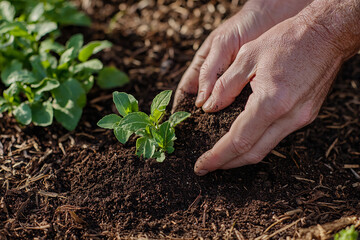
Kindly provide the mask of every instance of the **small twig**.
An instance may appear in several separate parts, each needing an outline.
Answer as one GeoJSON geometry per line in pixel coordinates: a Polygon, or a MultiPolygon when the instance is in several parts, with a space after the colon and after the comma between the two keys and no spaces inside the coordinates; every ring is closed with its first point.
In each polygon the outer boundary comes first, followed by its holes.
{"type": "Polygon", "coordinates": [[[344,164],[343,168],[347,169],[352,168],[360,168],[360,164],[344,164]]]}
{"type": "Polygon", "coordinates": [[[328,158],[328,157],[330,154],[330,153],[335,146],[338,141],[338,138],[335,139],[335,140],[330,146],[326,152],[325,157],[328,158]]]}
{"type": "Polygon", "coordinates": [[[57,198],[57,197],[66,199],[66,197],[61,195],[57,193],[52,192],[48,192],[41,190],[37,193],[40,195],[48,197],[52,197],[57,198]]]}
{"type": "Polygon", "coordinates": [[[275,150],[272,150],[271,152],[272,154],[281,158],[286,159],[287,157],[281,153],[275,150]]]}
{"type": "Polygon", "coordinates": [[[107,95],[101,96],[91,100],[90,103],[90,104],[94,104],[98,102],[104,101],[112,98],[112,94],[107,95]]]}
{"type": "Polygon", "coordinates": [[[263,235],[255,239],[256,240],[265,240],[269,239],[286,230],[297,224],[298,222],[303,220],[306,218],[301,218],[288,225],[276,231],[269,235],[263,235]]]}
{"type": "Polygon", "coordinates": [[[271,228],[280,223],[286,220],[292,218],[290,216],[286,216],[278,220],[269,226],[264,232],[264,233],[268,232],[271,228]]]}
{"type": "Polygon", "coordinates": [[[74,135],[79,136],[84,136],[89,138],[93,140],[94,138],[95,140],[95,137],[89,134],[85,133],[81,132],[83,133],[77,133],[74,135]]]}
{"type": "Polygon", "coordinates": [[[293,175],[294,178],[300,181],[306,181],[311,183],[315,183],[315,181],[313,180],[304,178],[299,176],[293,175]]]}
{"type": "Polygon", "coordinates": [[[360,180],[360,176],[356,171],[351,168],[350,169],[350,170],[354,175],[357,180],[360,180]]]}
{"type": "Polygon", "coordinates": [[[206,213],[208,206],[207,202],[204,206],[203,216],[202,221],[202,226],[205,227],[206,219],[206,213]]]}
{"type": "Polygon", "coordinates": [[[197,205],[200,200],[202,196],[201,195],[201,191],[198,196],[196,198],[189,206],[187,210],[188,210],[192,209],[195,205],[197,205]]]}
{"type": "Polygon", "coordinates": [[[58,145],[62,152],[65,157],[67,155],[64,147],[61,141],[60,143],[59,141],[58,145]]]}

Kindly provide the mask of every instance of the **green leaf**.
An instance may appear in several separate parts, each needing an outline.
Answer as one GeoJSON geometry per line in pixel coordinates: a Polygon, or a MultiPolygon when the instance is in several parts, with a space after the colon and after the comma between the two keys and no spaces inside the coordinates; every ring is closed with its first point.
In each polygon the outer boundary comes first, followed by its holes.
{"type": "Polygon", "coordinates": [[[63,107],[61,106],[56,103],[53,104],[54,111],[54,115],[57,121],[65,128],[70,131],[74,130],[76,127],[81,117],[82,113],[82,108],[77,105],[72,101],[70,101],[63,107]]]}
{"type": "Polygon", "coordinates": [[[121,116],[125,117],[127,115],[132,112],[137,112],[138,110],[138,103],[136,99],[131,95],[123,92],[119,92],[115,91],[113,94],[113,100],[117,109],[121,116]]]}
{"type": "Polygon", "coordinates": [[[9,109],[9,105],[5,99],[1,97],[0,98],[0,113],[2,113],[8,110],[9,109]]]}
{"type": "Polygon", "coordinates": [[[81,72],[89,73],[89,74],[97,72],[103,68],[103,65],[100,60],[96,59],[91,59],[91,60],[75,65],[73,71],[74,74],[81,72]]]}
{"type": "Polygon", "coordinates": [[[153,156],[155,159],[156,157],[156,161],[158,162],[162,162],[164,161],[166,157],[164,152],[155,152],[153,156]]]}
{"type": "Polygon", "coordinates": [[[85,91],[82,86],[76,79],[70,79],[62,83],[61,83],[59,87],[51,91],[55,99],[53,104],[54,110],[54,115],[57,121],[60,122],[68,131],[74,130],[78,123],[82,114],[82,109],[86,103],[86,95],[85,91]]]}
{"type": "Polygon", "coordinates": [[[169,103],[171,99],[172,91],[170,90],[165,90],[158,94],[154,99],[151,105],[151,114],[153,114],[155,110],[156,109],[158,109],[160,111],[165,111],[166,107],[169,103]]]}
{"type": "Polygon", "coordinates": [[[147,126],[151,124],[149,118],[145,113],[141,112],[132,112],[134,113],[130,113],[124,117],[119,126],[126,130],[130,131],[135,132],[140,129],[145,129],[146,127],[147,126]]]}
{"type": "Polygon", "coordinates": [[[29,30],[33,33],[36,33],[36,38],[35,38],[37,41],[41,39],[44,36],[58,29],[57,24],[54,22],[40,22],[42,23],[31,24],[33,25],[28,25],[29,30]]]}
{"type": "Polygon", "coordinates": [[[59,43],[54,41],[53,39],[47,39],[43,41],[42,40],[40,44],[39,51],[40,53],[52,51],[57,52],[55,53],[59,54],[64,51],[65,47],[59,43]]]}
{"type": "Polygon", "coordinates": [[[22,63],[19,61],[15,59],[11,61],[11,63],[4,68],[1,73],[1,79],[5,86],[9,86],[11,84],[8,79],[9,75],[13,72],[18,71],[22,69],[22,63]]]}
{"type": "Polygon", "coordinates": [[[138,102],[133,95],[129,94],[127,94],[130,102],[130,109],[128,110],[130,114],[130,112],[138,112],[139,110],[138,106],[138,102]]]}
{"type": "Polygon", "coordinates": [[[61,1],[61,5],[59,7],[55,7],[52,11],[47,12],[46,17],[50,18],[62,25],[69,25],[86,26],[90,26],[91,22],[90,18],[83,13],[77,10],[77,9],[73,4],[72,2],[66,1],[61,1]]]}
{"type": "Polygon", "coordinates": [[[177,112],[171,115],[168,121],[170,122],[171,127],[174,127],[192,115],[190,113],[179,111],[181,112],[177,112]]]}
{"type": "Polygon", "coordinates": [[[16,83],[14,83],[10,85],[7,89],[3,91],[3,95],[6,101],[10,103],[13,103],[17,96],[20,92],[20,89],[16,83]]]}
{"type": "Polygon", "coordinates": [[[30,84],[38,82],[38,81],[32,73],[26,70],[17,70],[19,71],[15,71],[10,74],[4,83],[5,85],[9,85],[16,82],[20,82],[22,84],[26,83],[30,84]]]}
{"type": "Polygon", "coordinates": [[[170,154],[174,152],[175,148],[174,150],[173,144],[175,143],[171,142],[171,144],[167,146],[165,150],[166,150],[166,152],[170,154]]]}
{"type": "Polygon", "coordinates": [[[28,21],[31,22],[35,22],[39,20],[43,15],[44,11],[44,4],[42,3],[37,4],[34,8],[33,8],[28,17],[28,21]]]}
{"type": "Polygon", "coordinates": [[[78,55],[78,51],[80,50],[83,45],[83,35],[81,34],[75,34],[67,41],[66,46],[67,49],[74,48],[75,55],[74,58],[78,55]]]}
{"type": "Polygon", "coordinates": [[[30,124],[32,119],[32,114],[30,106],[26,103],[21,103],[13,112],[15,117],[17,121],[19,121],[21,124],[26,125],[30,124]]]}
{"type": "Polygon", "coordinates": [[[94,76],[92,75],[91,74],[88,78],[82,81],[81,82],[82,85],[86,93],[88,93],[90,91],[94,84],[94,76]]]}
{"type": "Polygon", "coordinates": [[[14,43],[15,37],[13,36],[8,36],[8,39],[7,36],[4,36],[3,40],[0,41],[0,49],[2,49],[7,48],[7,47],[12,45],[14,43]]]}
{"type": "Polygon", "coordinates": [[[41,59],[39,55],[34,55],[30,57],[30,63],[32,67],[32,71],[34,75],[39,81],[45,78],[47,74],[46,75],[46,70],[44,68],[42,64],[41,59]]]}
{"type": "Polygon", "coordinates": [[[8,33],[14,36],[18,37],[22,37],[31,36],[27,31],[27,29],[25,23],[17,22],[8,22],[10,23],[5,23],[0,26],[0,34],[3,34],[8,33]]]}
{"type": "Polygon", "coordinates": [[[58,69],[66,69],[69,65],[71,62],[71,61],[75,59],[75,55],[74,52],[75,52],[74,48],[69,48],[71,49],[67,49],[60,57],[58,69]]]}
{"type": "Polygon", "coordinates": [[[155,151],[155,144],[149,139],[145,137],[140,137],[142,138],[138,138],[136,142],[136,154],[139,156],[143,156],[146,158],[151,158],[153,155],[155,151]]]}
{"type": "Polygon", "coordinates": [[[121,117],[115,114],[109,114],[104,117],[99,121],[98,121],[97,125],[102,128],[110,129],[114,129],[116,124],[120,122],[122,119],[121,117]]]}
{"type": "Polygon", "coordinates": [[[85,91],[82,87],[81,83],[75,79],[69,79],[64,82],[60,84],[60,86],[56,88],[51,91],[54,96],[56,103],[64,107],[65,106],[67,105],[69,101],[75,102],[74,103],[74,104],[80,107],[84,107],[86,103],[86,95],[85,91]]]}
{"type": "Polygon", "coordinates": [[[104,67],[99,73],[99,75],[97,79],[97,83],[100,88],[105,89],[109,89],[119,87],[121,87],[128,83],[129,83],[129,79],[127,75],[123,72],[114,67],[104,67]]]}
{"type": "Polygon", "coordinates": [[[35,93],[39,95],[44,92],[53,90],[60,86],[60,84],[58,80],[49,78],[44,78],[40,83],[36,84],[32,84],[31,87],[34,88],[35,93]]]}
{"type": "Polygon", "coordinates": [[[174,150],[173,149],[173,143],[176,138],[174,129],[171,127],[170,122],[166,121],[160,125],[159,132],[160,135],[162,139],[162,143],[158,145],[162,148],[166,150],[170,153],[174,150]],[[170,150],[171,152],[169,152],[170,150]]]}
{"type": "Polygon", "coordinates": [[[78,54],[79,51],[83,44],[83,35],[81,34],[76,34],[69,39],[66,44],[66,48],[67,50],[61,55],[59,63],[58,69],[65,69],[69,66],[71,61],[75,59],[78,54]]]}
{"type": "Polygon", "coordinates": [[[45,69],[49,69],[49,67],[51,71],[50,75],[53,74],[54,70],[57,69],[58,62],[56,57],[51,54],[47,52],[41,52],[40,55],[42,64],[45,69]]]}
{"type": "Polygon", "coordinates": [[[115,127],[114,131],[115,137],[116,135],[117,140],[123,144],[125,144],[128,140],[129,138],[133,133],[134,132],[125,130],[121,127],[115,127]]]}
{"type": "Polygon", "coordinates": [[[36,103],[31,106],[32,116],[32,120],[35,125],[42,126],[48,126],[52,124],[53,120],[53,109],[52,105],[50,101],[46,101],[48,102],[39,103],[41,102],[36,103]]]}
{"type": "Polygon", "coordinates": [[[7,104],[2,104],[4,105],[0,105],[0,113],[2,113],[8,110],[10,106],[7,104]]]}
{"type": "Polygon", "coordinates": [[[157,124],[160,122],[165,113],[164,111],[160,111],[157,109],[155,109],[153,113],[152,113],[150,117],[151,121],[152,121],[157,124]]]}
{"type": "Polygon", "coordinates": [[[99,52],[104,49],[109,48],[112,46],[111,42],[107,41],[94,41],[89,43],[82,48],[79,53],[78,58],[81,62],[84,62],[88,60],[90,56],[99,52]]]}
{"type": "Polygon", "coordinates": [[[356,232],[355,228],[353,224],[352,226],[342,230],[334,236],[334,240],[357,240],[359,235],[357,231],[356,232]]]}
{"type": "Polygon", "coordinates": [[[15,9],[13,5],[11,5],[11,3],[7,1],[1,1],[0,4],[0,19],[3,19],[9,21],[13,21],[15,16],[15,9]]]}
{"type": "Polygon", "coordinates": [[[151,133],[152,137],[159,146],[160,147],[162,148],[163,144],[163,138],[160,134],[158,130],[154,128],[151,128],[151,133]]]}

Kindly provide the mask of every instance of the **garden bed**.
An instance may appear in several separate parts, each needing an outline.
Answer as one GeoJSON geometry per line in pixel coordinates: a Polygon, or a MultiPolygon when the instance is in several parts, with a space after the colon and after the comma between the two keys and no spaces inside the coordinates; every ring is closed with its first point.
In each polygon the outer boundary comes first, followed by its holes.
{"type": "MultiPolygon", "coordinates": [[[[360,218],[360,182],[359,178],[360,152],[360,56],[355,56],[344,65],[317,119],[309,126],[290,135],[259,164],[226,171],[217,171],[200,178],[193,173],[193,166],[197,158],[227,132],[231,124],[241,111],[251,90],[247,87],[231,106],[218,113],[208,114],[194,106],[194,96],[188,96],[177,109],[190,112],[192,116],[176,128],[175,152],[162,163],[140,158],[135,155],[135,140],[133,136],[125,146],[117,141],[111,130],[99,129],[96,124],[104,115],[115,112],[111,92],[93,88],[88,95],[88,102],[76,131],[68,132],[57,123],[45,128],[33,126],[21,127],[5,113],[0,122],[0,201],[0,236],[12,238],[32,238],[36,237],[57,238],[118,238],[126,239],[131,237],[166,238],[207,238],[252,239],[257,237],[281,239],[288,237],[303,237],[307,232],[301,229],[342,219],[343,223],[331,229],[330,233],[348,225],[355,224],[360,218]]],[[[130,84],[119,90],[133,94],[139,101],[140,109],[149,112],[151,100],[162,90],[175,89],[195,51],[211,30],[240,8],[236,1],[218,1],[215,5],[211,2],[179,1],[175,3],[144,1],[91,1],[78,1],[79,5],[93,20],[92,29],[69,27],[62,30],[65,35],[61,41],[67,41],[66,36],[79,32],[84,34],[86,41],[106,39],[114,43],[112,50],[97,54],[106,65],[114,65],[128,73],[131,80],[130,84]]]]}

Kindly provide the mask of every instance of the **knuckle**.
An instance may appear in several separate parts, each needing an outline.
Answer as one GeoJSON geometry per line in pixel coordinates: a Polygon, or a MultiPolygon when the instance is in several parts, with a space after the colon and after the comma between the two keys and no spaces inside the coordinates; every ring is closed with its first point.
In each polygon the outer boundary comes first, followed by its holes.
{"type": "Polygon", "coordinates": [[[231,142],[231,151],[236,154],[238,155],[242,155],[242,154],[247,152],[251,150],[252,146],[251,141],[243,137],[234,137],[231,142]]]}
{"type": "Polygon", "coordinates": [[[225,84],[223,78],[221,78],[217,81],[216,82],[214,86],[213,93],[215,93],[221,95],[221,93],[225,92],[226,86],[225,88],[225,84]]]}
{"type": "Polygon", "coordinates": [[[314,112],[310,106],[307,106],[298,112],[298,115],[296,121],[296,128],[300,128],[305,126],[309,124],[314,121],[317,115],[317,112],[314,113],[314,112]]]}
{"type": "Polygon", "coordinates": [[[218,45],[216,44],[226,43],[227,39],[227,35],[225,34],[216,34],[218,35],[214,36],[213,40],[213,44],[218,45]]]}
{"type": "Polygon", "coordinates": [[[251,51],[251,47],[249,43],[245,43],[247,44],[242,45],[238,53],[238,60],[248,57],[250,54],[251,56],[252,49],[251,51]]]}
{"type": "Polygon", "coordinates": [[[264,113],[268,115],[266,116],[271,119],[272,117],[276,117],[277,118],[282,116],[288,113],[294,108],[295,104],[295,102],[288,91],[277,90],[275,93],[265,97],[268,98],[263,102],[267,103],[265,105],[265,109],[264,113]]]}
{"type": "Polygon", "coordinates": [[[205,61],[201,66],[200,68],[199,79],[200,82],[204,82],[208,79],[209,71],[209,65],[207,61],[205,61]]]}
{"type": "Polygon", "coordinates": [[[207,56],[201,53],[200,52],[199,50],[195,55],[194,59],[198,60],[196,61],[201,63],[205,61],[206,57],[207,56]]]}
{"type": "Polygon", "coordinates": [[[263,158],[263,156],[259,154],[255,153],[249,153],[244,160],[244,163],[245,161],[246,165],[255,164],[259,163],[263,158]]]}

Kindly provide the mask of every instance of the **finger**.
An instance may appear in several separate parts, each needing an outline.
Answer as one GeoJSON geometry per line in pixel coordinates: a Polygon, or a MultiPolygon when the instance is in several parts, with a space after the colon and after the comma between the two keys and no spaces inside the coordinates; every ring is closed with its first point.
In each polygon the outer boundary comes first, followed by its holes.
{"type": "Polygon", "coordinates": [[[231,161],[224,165],[219,168],[221,169],[229,169],[251,164],[255,164],[261,161],[280,141],[292,132],[296,130],[292,128],[291,120],[286,118],[287,119],[282,119],[276,122],[271,126],[267,130],[264,134],[249,152],[235,158],[231,161]]]}
{"type": "Polygon", "coordinates": [[[282,115],[275,111],[270,100],[266,96],[262,97],[260,94],[252,93],[249,98],[244,110],[233,123],[229,132],[222,137],[214,146],[212,149],[202,155],[197,161],[194,168],[195,173],[199,175],[203,175],[209,172],[217,169],[241,155],[247,152],[251,149],[264,133],[267,128],[282,115]]]}
{"type": "Polygon", "coordinates": [[[210,50],[210,49],[212,37],[211,34],[204,42],[200,48],[195,55],[194,59],[193,60],[188,68],[184,74],[179,84],[175,93],[174,101],[172,109],[174,110],[181,100],[183,99],[184,93],[193,93],[193,94],[197,93],[198,87],[198,81],[199,77],[200,69],[206,58],[210,50]]]}
{"type": "Polygon", "coordinates": [[[210,96],[202,107],[205,112],[215,112],[225,108],[230,105],[241,92],[247,83],[254,77],[256,69],[256,65],[253,58],[251,53],[247,50],[242,50],[248,48],[241,48],[235,60],[222,76],[217,80],[213,88],[210,96]]]}
{"type": "Polygon", "coordinates": [[[251,164],[255,164],[263,160],[270,151],[278,145],[278,143],[288,135],[293,132],[312,122],[316,118],[317,112],[313,113],[309,112],[305,111],[293,110],[293,111],[277,121],[269,127],[263,135],[250,151],[236,158],[224,165],[219,168],[224,169],[229,169],[251,164]]]}
{"type": "Polygon", "coordinates": [[[206,59],[200,69],[199,79],[199,83],[198,96],[195,103],[197,107],[201,107],[203,105],[210,95],[217,79],[223,74],[230,65],[234,58],[239,48],[238,43],[238,36],[229,34],[217,34],[214,38],[211,45],[210,51],[206,59]]]}

